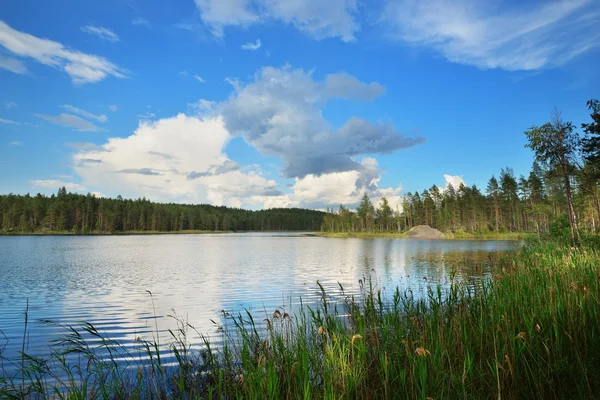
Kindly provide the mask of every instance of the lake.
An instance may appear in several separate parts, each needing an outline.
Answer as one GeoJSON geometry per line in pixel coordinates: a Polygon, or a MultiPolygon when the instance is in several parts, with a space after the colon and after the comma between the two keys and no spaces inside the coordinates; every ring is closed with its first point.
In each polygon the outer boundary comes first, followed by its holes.
{"type": "Polygon", "coordinates": [[[515,249],[521,242],[512,241],[381,239],[345,239],[325,238],[296,233],[234,233],[234,234],[95,236],[0,237],[0,350],[6,358],[16,358],[23,342],[24,314],[29,301],[26,347],[28,354],[47,355],[49,341],[65,331],[59,326],[44,324],[39,320],[51,320],[68,325],[86,321],[127,347],[136,348],[136,338],[150,339],[158,326],[162,343],[168,342],[168,329],[177,328],[176,320],[167,316],[175,313],[189,322],[200,332],[218,338],[213,320],[223,324],[221,310],[235,313],[249,308],[261,320],[275,310],[293,311],[302,298],[303,303],[316,302],[319,297],[317,281],[333,296],[340,293],[340,283],[349,294],[359,293],[361,282],[370,281],[380,289],[391,290],[398,286],[422,295],[432,282],[447,285],[450,279],[482,278],[491,274],[489,258],[494,253],[515,249]]]}

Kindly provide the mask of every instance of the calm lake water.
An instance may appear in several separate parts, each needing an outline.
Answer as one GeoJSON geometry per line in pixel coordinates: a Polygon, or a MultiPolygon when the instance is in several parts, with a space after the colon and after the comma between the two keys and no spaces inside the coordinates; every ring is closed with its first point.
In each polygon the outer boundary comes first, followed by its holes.
{"type": "Polygon", "coordinates": [[[27,352],[36,355],[48,354],[48,342],[65,331],[39,321],[48,319],[65,324],[76,324],[85,320],[126,346],[137,347],[135,338],[151,339],[157,323],[163,343],[167,341],[167,329],[176,327],[175,320],[166,316],[175,313],[184,318],[200,332],[218,337],[213,320],[221,323],[221,310],[234,313],[248,308],[261,320],[277,308],[289,312],[302,301],[310,303],[318,300],[318,280],[332,296],[340,292],[338,281],[348,293],[359,293],[359,280],[371,279],[381,289],[392,290],[396,287],[409,288],[418,296],[431,283],[447,284],[451,276],[461,279],[490,275],[488,256],[494,253],[514,249],[520,242],[502,241],[456,241],[401,239],[332,239],[289,233],[245,233],[234,234],[49,237],[0,237],[0,350],[6,358],[16,358],[23,342],[24,313],[29,300],[29,323],[26,344],[27,352]],[[477,264],[466,263],[465,259],[476,260],[477,264]]]}

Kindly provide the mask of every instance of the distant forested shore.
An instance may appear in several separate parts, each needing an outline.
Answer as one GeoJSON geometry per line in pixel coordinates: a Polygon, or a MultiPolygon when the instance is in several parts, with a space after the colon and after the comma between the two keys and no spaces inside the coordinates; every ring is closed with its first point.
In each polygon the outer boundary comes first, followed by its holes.
{"type": "Polygon", "coordinates": [[[483,190],[474,185],[468,186],[461,183],[457,188],[449,184],[444,188],[433,186],[420,192],[408,192],[403,198],[403,203],[394,210],[384,196],[378,204],[373,204],[366,193],[355,212],[341,205],[339,210],[327,210],[322,230],[331,235],[342,233],[361,236],[368,235],[386,235],[403,232],[417,225],[428,225],[441,231],[452,233],[451,237],[502,235],[527,232],[536,233],[553,233],[569,238],[572,244],[577,244],[581,234],[600,232],[600,100],[591,100],[586,103],[590,113],[591,122],[581,124],[583,135],[578,134],[573,123],[562,119],[560,112],[556,108],[548,122],[540,126],[533,126],[524,132],[527,139],[526,147],[533,151],[535,160],[529,174],[516,177],[512,169],[508,167],[501,169],[499,176],[492,176],[483,190]]]}
{"type": "Polygon", "coordinates": [[[39,234],[160,233],[183,232],[196,233],[226,231],[315,231],[321,229],[324,213],[320,211],[295,208],[279,208],[255,211],[201,204],[195,205],[155,203],[143,198],[135,200],[122,199],[120,196],[114,199],[97,197],[91,194],[84,195],[67,192],[65,188],[60,188],[57,194],[49,196],[41,195],[0,195],[0,234],[39,234]]]}

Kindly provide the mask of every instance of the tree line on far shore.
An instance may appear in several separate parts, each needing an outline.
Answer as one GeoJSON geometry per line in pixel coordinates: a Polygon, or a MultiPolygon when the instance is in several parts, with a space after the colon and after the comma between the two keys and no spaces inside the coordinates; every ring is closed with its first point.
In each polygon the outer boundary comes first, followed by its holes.
{"type": "Polygon", "coordinates": [[[529,175],[516,177],[511,168],[502,168],[498,177],[492,175],[485,188],[462,185],[455,187],[449,184],[444,189],[435,185],[420,192],[408,193],[404,196],[402,205],[393,210],[385,196],[376,206],[365,193],[356,211],[340,205],[339,210],[320,211],[295,208],[285,208],[254,211],[208,205],[160,204],[144,199],[131,200],[104,198],[67,192],[65,188],[61,188],[56,195],[0,195],[0,233],[56,232],[71,231],[77,233],[143,231],[177,231],[196,230],[219,231],[271,231],[293,230],[339,232],[402,232],[418,225],[428,225],[446,232],[492,233],[513,232],[548,232],[553,227],[568,233],[572,242],[577,243],[580,230],[596,232],[600,230],[600,205],[599,196],[600,170],[600,101],[590,100],[587,105],[591,113],[591,122],[582,124],[583,136],[577,133],[573,124],[562,119],[559,112],[555,110],[550,121],[541,126],[534,126],[525,131],[528,141],[526,146],[534,151],[535,159],[529,175]]]}
{"type": "Polygon", "coordinates": [[[576,244],[580,229],[596,232],[600,229],[600,203],[599,198],[600,168],[600,101],[591,100],[586,103],[591,114],[591,122],[582,124],[583,136],[577,133],[573,124],[562,119],[558,110],[554,110],[550,121],[541,126],[533,126],[524,132],[528,141],[526,147],[532,149],[536,157],[529,175],[516,177],[511,168],[501,169],[499,176],[491,176],[485,188],[462,185],[455,187],[449,184],[444,189],[435,185],[421,192],[407,193],[401,206],[393,210],[386,198],[382,198],[379,204],[374,205],[366,194],[355,212],[341,205],[339,210],[328,210],[323,222],[322,230],[334,232],[401,232],[418,225],[428,225],[443,231],[479,233],[506,232],[548,232],[552,226],[564,232],[566,225],[571,240],[576,244]]]}
{"type": "Polygon", "coordinates": [[[119,195],[116,199],[95,197],[92,193],[86,195],[69,193],[62,187],[56,195],[48,196],[38,194],[34,196],[26,195],[0,195],[0,228],[2,233],[34,233],[70,231],[76,233],[114,233],[130,231],[157,231],[168,232],[192,230],[215,231],[284,231],[288,230],[311,231],[319,230],[325,213],[319,211],[295,208],[279,208],[255,211],[201,204],[201,205],[167,204],[155,203],[143,198],[135,200],[124,200],[119,195]]]}

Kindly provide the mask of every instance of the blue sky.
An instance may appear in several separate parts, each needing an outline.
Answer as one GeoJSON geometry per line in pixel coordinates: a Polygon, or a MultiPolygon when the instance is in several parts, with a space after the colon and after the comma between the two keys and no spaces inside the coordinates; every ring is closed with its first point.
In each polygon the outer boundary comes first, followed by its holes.
{"type": "Polygon", "coordinates": [[[73,191],[109,196],[146,197],[156,201],[221,204],[253,208],[292,206],[321,208],[342,203],[353,207],[365,191],[375,200],[386,195],[395,205],[406,192],[463,181],[484,188],[488,179],[506,165],[514,168],[516,174],[527,173],[532,161],[522,133],[531,125],[544,123],[555,105],[577,126],[589,118],[584,102],[600,95],[600,4],[591,0],[514,1],[368,0],[292,0],[68,1],[21,1],[4,4],[0,15],[0,193],[53,193],[62,185],[73,191]]]}

